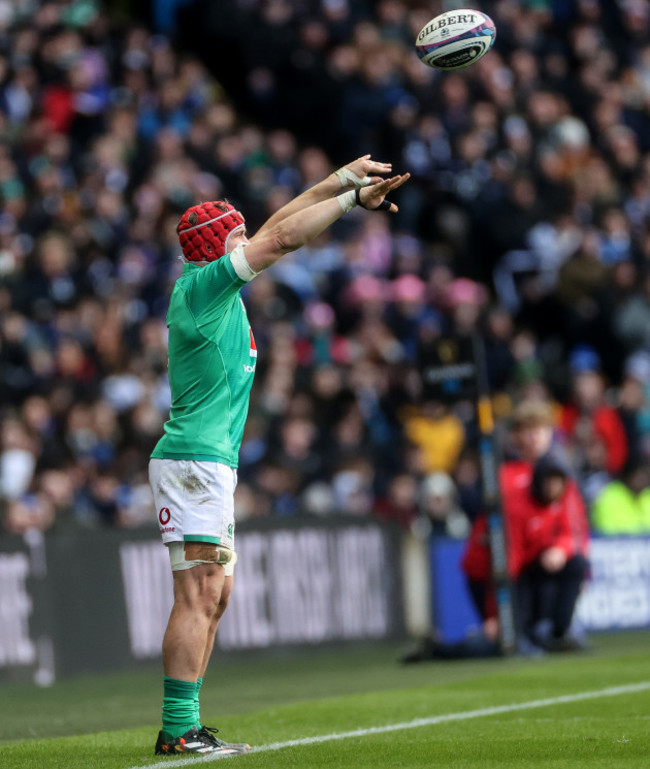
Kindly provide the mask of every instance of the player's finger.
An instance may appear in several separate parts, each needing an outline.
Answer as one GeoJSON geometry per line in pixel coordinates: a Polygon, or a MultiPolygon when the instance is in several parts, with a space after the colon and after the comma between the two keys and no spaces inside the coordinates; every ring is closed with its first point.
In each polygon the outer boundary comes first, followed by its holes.
{"type": "Polygon", "coordinates": [[[390,184],[390,179],[386,180],[383,180],[379,183],[374,185],[370,188],[371,192],[367,199],[368,200],[376,200],[379,202],[381,202],[391,189],[390,184]]]}
{"type": "Polygon", "coordinates": [[[394,189],[399,186],[407,180],[408,175],[400,175],[384,179],[382,183],[377,185],[376,190],[377,193],[383,195],[387,194],[390,190],[394,189]]]}
{"type": "Polygon", "coordinates": [[[390,179],[391,185],[389,189],[396,189],[407,181],[410,177],[410,172],[390,179]]]}
{"type": "Polygon", "coordinates": [[[379,183],[373,185],[371,189],[372,191],[369,197],[372,199],[379,198],[384,198],[389,192],[402,184],[409,178],[410,174],[406,174],[404,175],[400,175],[383,180],[379,183]]]}
{"type": "MultiPolygon", "coordinates": [[[[383,184],[378,186],[382,188],[382,195],[380,196],[383,198],[392,190],[396,189],[404,183],[410,178],[410,173],[401,175],[385,180],[383,184]],[[383,191],[385,187],[385,191],[383,191]]],[[[399,211],[399,207],[395,203],[391,202],[388,211],[391,213],[395,213],[399,211]]]]}
{"type": "Polygon", "coordinates": [[[392,184],[401,177],[395,175],[395,177],[391,177],[387,179],[382,179],[380,184],[378,184],[376,188],[376,192],[380,194],[384,194],[392,188],[392,184]]]}

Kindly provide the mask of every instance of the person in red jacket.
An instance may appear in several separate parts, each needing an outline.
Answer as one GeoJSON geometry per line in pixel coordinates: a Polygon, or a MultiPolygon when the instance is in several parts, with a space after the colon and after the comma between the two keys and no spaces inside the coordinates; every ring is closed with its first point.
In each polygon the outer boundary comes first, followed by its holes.
{"type": "MultiPolygon", "coordinates": [[[[550,632],[554,640],[544,639],[544,644],[550,648],[568,646],[566,616],[572,617],[578,590],[586,572],[589,547],[589,528],[587,512],[581,495],[567,462],[553,442],[553,417],[551,407],[545,402],[524,402],[515,410],[512,438],[515,457],[503,463],[500,469],[500,488],[507,542],[509,574],[515,584],[520,633],[529,643],[539,644],[540,638],[533,639],[541,620],[556,622],[550,632]],[[555,474],[543,482],[541,478],[553,468],[555,474]],[[554,601],[553,593],[559,597],[557,607],[554,601]]],[[[473,600],[488,629],[492,629],[496,616],[496,607],[491,580],[491,566],[486,517],[480,515],[474,523],[465,549],[462,565],[473,600]]]]}
{"type": "Polygon", "coordinates": [[[570,401],[562,406],[559,418],[559,429],[563,437],[572,449],[577,461],[581,462],[581,455],[585,455],[591,442],[598,440],[605,446],[605,468],[610,475],[616,475],[623,469],[629,453],[628,441],[622,419],[616,409],[606,403],[605,396],[605,382],[598,368],[599,364],[595,351],[589,352],[589,348],[580,348],[572,353],[572,392],[570,401]]]}
{"type": "Polygon", "coordinates": [[[582,648],[583,644],[569,633],[577,600],[588,571],[584,540],[576,537],[572,524],[569,507],[576,502],[572,497],[569,472],[564,462],[552,453],[548,453],[537,462],[528,490],[504,489],[502,501],[507,537],[509,570],[515,585],[515,607],[520,637],[548,651],[568,651],[582,648]]]}
{"type": "Polygon", "coordinates": [[[577,549],[586,557],[589,549],[589,520],[585,504],[568,460],[562,448],[555,439],[555,418],[551,405],[544,401],[523,401],[516,407],[513,417],[512,440],[512,456],[502,464],[500,470],[500,484],[502,496],[516,494],[518,490],[529,487],[532,482],[534,469],[539,460],[550,454],[554,456],[566,466],[566,482],[564,503],[577,549]]]}
{"type": "MultiPolygon", "coordinates": [[[[582,648],[583,644],[569,634],[577,599],[588,570],[589,530],[585,506],[567,462],[553,442],[553,420],[551,406],[542,402],[525,402],[515,410],[512,439],[516,457],[503,463],[500,469],[500,490],[507,544],[509,574],[513,582],[520,653],[537,654],[543,651],[567,651],[582,648]]],[[[433,659],[452,659],[499,655],[497,609],[494,591],[486,515],[479,515],[475,520],[466,544],[461,564],[470,594],[483,623],[481,635],[453,644],[443,643],[434,638],[426,639],[402,658],[403,663],[433,659]]]]}
{"type": "MultiPolygon", "coordinates": [[[[571,506],[583,503],[574,497],[573,487],[565,463],[552,452],[539,459],[531,475],[514,472],[512,467],[502,466],[501,489],[504,523],[507,538],[508,570],[514,586],[516,616],[521,648],[530,650],[567,651],[581,648],[583,644],[569,634],[577,599],[588,570],[585,541],[575,536],[570,513],[571,506]]],[[[493,635],[497,612],[491,576],[491,567],[486,516],[479,516],[473,525],[464,553],[462,565],[473,600],[483,620],[486,634],[493,635]]]]}

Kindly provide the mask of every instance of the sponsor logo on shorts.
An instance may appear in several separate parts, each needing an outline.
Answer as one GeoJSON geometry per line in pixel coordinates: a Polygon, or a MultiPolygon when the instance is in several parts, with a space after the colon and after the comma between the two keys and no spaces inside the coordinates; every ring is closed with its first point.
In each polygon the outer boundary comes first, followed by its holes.
{"type": "Polygon", "coordinates": [[[166,527],[161,527],[161,530],[160,528],[161,533],[174,532],[176,531],[175,526],[170,526],[166,527]]]}
{"type": "Polygon", "coordinates": [[[170,521],[171,517],[171,513],[168,507],[164,507],[160,509],[158,517],[161,525],[164,526],[170,521]]]}

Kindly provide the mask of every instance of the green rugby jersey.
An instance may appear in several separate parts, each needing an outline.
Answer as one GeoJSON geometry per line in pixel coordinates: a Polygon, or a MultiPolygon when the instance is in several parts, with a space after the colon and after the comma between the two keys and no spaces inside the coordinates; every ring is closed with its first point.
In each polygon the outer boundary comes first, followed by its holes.
{"type": "Polygon", "coordinates": [[[218,461],[236,469],[249,403],[249,398],[256,365],[257,350],[240,292],[246,281],[239,277],[231,261],[231,254],[203,266],[186,264],[172,291],[167,318],[169,333],[169,372],[172,400],[169,418],[164,427],[164,434],[151,454],[152,458],[218,461]]]}

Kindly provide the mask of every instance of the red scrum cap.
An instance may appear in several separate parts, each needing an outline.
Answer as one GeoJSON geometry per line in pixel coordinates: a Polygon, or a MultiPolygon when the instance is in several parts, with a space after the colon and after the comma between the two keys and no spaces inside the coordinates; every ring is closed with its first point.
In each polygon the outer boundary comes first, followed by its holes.
{"type": "Polygon", "coordinates": [[[190,263],[202,263],[216,260],[228,253],[228,241],[233,232],[240,230],[245,226],[245,221],[241,213],[230,204],[224,201],[204,202],[185,210],[177,227],[177,232],[185,260],[190,263]]]}

